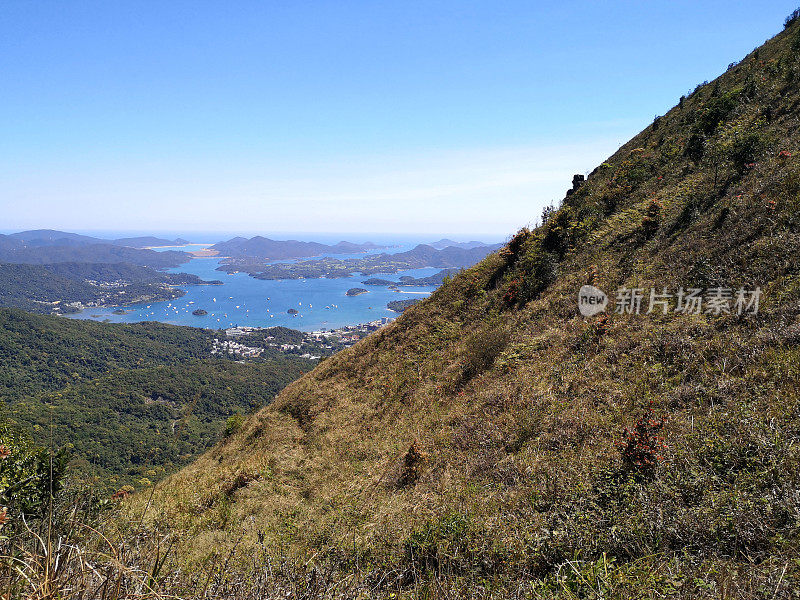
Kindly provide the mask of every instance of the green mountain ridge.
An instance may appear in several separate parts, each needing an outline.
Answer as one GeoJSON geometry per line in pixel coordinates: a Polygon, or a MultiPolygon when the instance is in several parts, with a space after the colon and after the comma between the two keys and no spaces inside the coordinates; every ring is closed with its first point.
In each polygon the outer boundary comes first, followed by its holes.
{"type": "Polygon", "coordinates": [[[242,237],[237,237],[226,241],[218,242],[209,248],[219,251],[223,255],[238,259],[260,259],[265,261],[300,258],[315,256],[325,253],[341,253],[352,254],[361,253],[382,247],[370,242],[360,244],[344,241],[331,245],[315,242],[307,242],[295,240],[273,240],[259,235],[249,239],[242,237]]]}
{"type": "Polygon", "coordinates": [[[42,229],[40,230],[31,230],[9,234],[8,237],[18,240],[24,244],[34,246],[67,246],[97,244],[110,244],[141,249],[153,246],[178,246],[190,243],[180,238],[170,240],[153,236],[144,236],[113,239],[106,239],[55,230],[42,229]]]}

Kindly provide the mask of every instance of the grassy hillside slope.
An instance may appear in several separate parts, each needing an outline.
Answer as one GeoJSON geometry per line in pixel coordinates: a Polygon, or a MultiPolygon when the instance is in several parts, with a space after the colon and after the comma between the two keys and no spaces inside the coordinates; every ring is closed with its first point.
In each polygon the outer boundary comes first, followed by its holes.
{"type": "MultiPolygon", "coordinates": [[[[504,249],[459,275],[376,334],[331,358],[287,388],[240,430],[157,488],[148,512],[152,528],[182,532],[171,559],[197,585],[212,579],[241,597],[252,582],[236,576],[266,557],[289,557],[281,571],[296,594],[336,589],[343,594],[578,597],[789,597],[800,588],[800,499],[798,383],[800,375],[800,22],[796,22],[710,84],[700,86],[601,165],[532,231],[522,230],[504,249]],[[758,314],[613,314],[616,289],[645,288],[645,313],[650,288],[762,288],[758,314]],[[607,316],[584,318],[577,311],[577,290],[590,282],[611,295],[607,316]]],[[[130,505],[136,516],[144,509],[144,497],[130,505]]],[[[276,574],[268,585],[282,586],[276,574]]]]}

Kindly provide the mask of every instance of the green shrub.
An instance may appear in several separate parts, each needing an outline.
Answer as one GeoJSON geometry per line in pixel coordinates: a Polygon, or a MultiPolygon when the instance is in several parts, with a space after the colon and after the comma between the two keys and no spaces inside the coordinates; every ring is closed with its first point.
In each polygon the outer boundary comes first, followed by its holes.
{"type": "Polygon", "coordinates": [[[470,336],[467,340],[462,366],[462,381],[466,382],[476,376],[490,368],[494,363],[495,359],[501,354],[508,344],[510,336],[507,330],[501,327],[489,327],[470,336]]]}
{"type": "Polygon", "coordinates": [[[695,162],[699,162],[702,158],[705,152],[705,138],[702,134],[694,133],[689,137],[684,150],[684,155],[686,156],[695,162]]]}
{"type": "Polygon", "coordinates": [[[800,16],[800,8],[795,10],[787,16],[784,22],[784,28],[788,28],[796,22],[800,16]]]}
{"type": "Polygon", "coordinates": [[[705,202],[701,195],[695,193],[690,194],[674,222],[669,229],[669,233],[673,234],[680,230],[684,229],[694,222],[702,213],[702,209],[705,202]]]}
{"type": "Polygon", "coordinates": [[[642,236],[646,239],[652,238],[659,229],[661,221],[661,204],[656,200],[651,200],[648,206],[645,217],[642,219],[641,228],[642,236]]]}
{"type": "Polygon", "coordinates": [[[242,413],[237,413],[227,418],[224,429],[224,436],[227,437],[232,435],[239,431],[247,418],[242,413]]]}
{"type": "Polygon", "coordinates": [[[705,105],[698,116],[696,127],[701,133],[708,135],[712,134],[722,122],[726,121],[739,103],[741,92],[735,89],[719,96],[711,98],[705,105]]]}
{"type": "Polygon", "coordinates": [[[630,152],[629,157],[621,163],[614,175],[613,180],[616,184],[631,191],[636,189],[652,176],[653,172],[653,166],[643,148],[637,148],[630,152]]]}
{"type": "Polygon", "coordinates": [[[655,116],[653,120],[652,127],[652,131],[657,131],[660,125],[660,122],[662,117],[660,116],[655,116]]]}
{"type": "Polygon", "coordinates": [[[439,518],[428,521],[422,527],[411,534],[404,545],[406,561],[425,574],[438,574],[445,562],[451,562],[460,554],[467,550],[472,528],[470,521],[466,516],[458,513],[450,513],[439,518]]]}
{"type": "Polygon", "coordinates": [[[67,455],[63,450],[53,453],[34,445],[30,437],[12,425],[2,424],[0,428],[0,504],[8,510],[10,517],[23,516],[27,518],[44,516],[53,497],[61,488],[67,464],[67,455]]]}
{"type": "Polygon", "coordinates": [[[738,137],[732,142],[728,151],[728,156],[735,168],[739,173],[743,173],[755,163],[764,150],[766,145],[760,134],[756,132],[749,132],[738,137]]]}
{"type": "Polygon", "coordinates": [[[559,262],[555,254],[541,250],[537,247],[527,252],[520,262],[520,269],[524,274],[521,280],[518,299],[519,303],[523,304],[537,298],[557,278],[559,262]]]}
{"type": "Polygon", "coordinates": [[[577,219],[574,208],[570,206],[564,206],[551,216],[544,227],[544,236],[541,244],[543,249],[548,252],[552,252],[562,258],[566,253],[574,244],[576,240],[576,235],[577,219]]]}

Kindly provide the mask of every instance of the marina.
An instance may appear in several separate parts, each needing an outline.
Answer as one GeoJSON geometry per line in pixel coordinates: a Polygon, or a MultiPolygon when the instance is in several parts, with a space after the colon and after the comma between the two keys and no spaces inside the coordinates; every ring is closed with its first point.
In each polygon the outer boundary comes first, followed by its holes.
{"type": "MultiPolygon", "coordinates": [[[[429,295],[436,287],[428,286],[392,290],[382,286],[367,286],[370,292],[353,296],[346,296],[349,289],[360,286],[368,277],[357,274],[347,278],[325,279],[260,280],[243,273],[226,273],[216,269],[223,257],[202,256],[169,271],[195,274],[204,280],[221,280],[224,286],[208,285],[179,286],[187,293],[178,299],[141,305],[125,306],[125,314],[120,314],[117,307],[92,307],[67,317],[121,323],[156,321],[173,324],[218,329],[225,329],[239,326],[260,327],[283,326],[307,332],[334,329],[375,321],[384,318],[395,318],[398,314],[385,307],[388,302],[399,299],[410,293],[422,296],[429,295]]],[[[406,275],[413,277],[426,277],[438,272],[438,268],[421,268],[385,275],[394,279],[406,275]]],[[[203,248],[206,244],[193,244],[190,246],[164,247],[157,250],[185,250],[203,248]]],[[[405,247],[399,246],[396,250],[401,251],[405,247]]]]}

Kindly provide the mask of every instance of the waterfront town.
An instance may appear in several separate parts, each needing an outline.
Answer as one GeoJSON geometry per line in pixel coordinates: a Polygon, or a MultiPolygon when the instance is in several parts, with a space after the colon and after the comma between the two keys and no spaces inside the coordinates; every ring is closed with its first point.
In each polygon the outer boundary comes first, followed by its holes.
{"type": "Polygon", "coordinates": [[[393,321],[393,318],[385,317],[380,319],[361,324],[346,326],[334,329],[322,329],[310,332],[303,332],[282,327],[265,328],[240,326],[224,329],[225,339],[215,338],[212,345],[211,354],[229,356],[244,360],[263,358],[270,350],[294,355],[313,360],[319,360],[351,346],[364,337],[393,321]]]}

